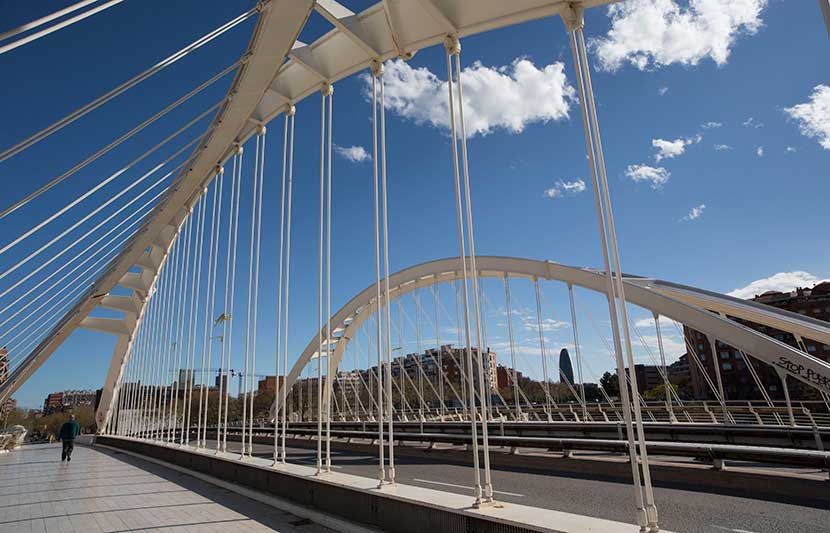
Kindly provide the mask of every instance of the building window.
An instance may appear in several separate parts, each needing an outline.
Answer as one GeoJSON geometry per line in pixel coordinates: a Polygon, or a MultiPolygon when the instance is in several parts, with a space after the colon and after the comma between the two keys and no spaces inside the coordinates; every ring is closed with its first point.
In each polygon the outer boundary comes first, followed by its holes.
{"type": "Polygon", "coordinates": [[[769,389],[772,392],[776,392],[778,390],[778,386],[776,385],[771,385],[770,384],[769,389]]]}
{"type": "Polygon", "coordinates": [[[729,352],[727,351],[721,351],[720,354],[720,358],[723,359],[729,359],[729,352]]]}
{"type": "Polygon", "coordinates": [[[703,344],[702,343],[698,343],[698,350],[702,350],[701,351],[705,349],[703,344]]]}
{"type": "Polygon", "coordinates": [[[740,351],[736,351],[734,355],[735,359],[740,360],[742,359],[742,356],[740,351]]]}
{"type": "Polygon", "coordinates": [[[817,352],[816,351],[817,349],[816,345],[811,344],[807,346],[807,351],[811,353],[817,352]]]}
{"type": "Polygon", "coordinates": [[[733,368],[731,363],[724,363],[723,362],[722,367],[724,370],[732,370],[732,368],[733,368]]]}

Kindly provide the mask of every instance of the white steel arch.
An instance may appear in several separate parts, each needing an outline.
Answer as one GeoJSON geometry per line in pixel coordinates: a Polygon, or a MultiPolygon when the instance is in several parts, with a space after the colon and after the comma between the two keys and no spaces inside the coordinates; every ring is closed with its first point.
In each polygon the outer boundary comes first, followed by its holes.
{"type": "MultiPolygon", "coordinates": [[[[830,340],[830,327],[816,320],[799,320],[799,315],[703,290],[654,279],[623,274],[627,302],[640,306],[711,336],[775,367],[786,374],[825,392],[830,392],[830,364],[723,316],[720,313],[788,331],[802,331],[804,337],[823,342],[830,340]]],[[[601,293],[605,292],[605,273],[597,270],[562,265],[554,262],[510,257],[477,256],[479,277],[519,277],[563,282],[601,293]]],[[[349,342],[361,326],[377,309],[376,287],[372,284],[353,298],[333,315],[331,323],[333,352],[331,368],[336,369],[349,342]]],[[[463,278],[458,258],[447,258],[420,264],[400,271],[390,276],[390,299],[396,299],[419,288],[463,278]]],[[[316,334],[301,354],[284,382],[290,387],[317,352],[316,334]]],[[[281,397],[278,393],[275,398],[276,408],[281,397]]]]}
{"type": "MultiPolygon", "coordinates": [[[[216,166],[220,166],[232,156],[234,148],[254,135],[259,126],[276,118],[288,108],[321,88],[369,67],[372,61],[383,61],[397,57],[409,58],[421,48],[441,44],[447,35],[462,37],[541,18],[567,14],[574,6],[589,8],[615,3],[620,0],[422,0],[382,0],[357,15],[335,0],[263,0],[258,3],[259,16],[246,52],[225,99],[194,152],[182,167],[172,186],[138,231],[89,290],[0,386],[0,402],[11,396],[51,355],[99,304],[100,298],[129,277],[129,269],[139,265],[140,257],[159,237],[179,213],[213,177],[216,166]],[[296,40],[313,9],[333,25],[333,29],[309,45],[296,40]]],[[[111,384],[106,383],[104,393],[111,396],[111,384]]],[[[124,363],[113,361],[110,367],[124,363]]]]}

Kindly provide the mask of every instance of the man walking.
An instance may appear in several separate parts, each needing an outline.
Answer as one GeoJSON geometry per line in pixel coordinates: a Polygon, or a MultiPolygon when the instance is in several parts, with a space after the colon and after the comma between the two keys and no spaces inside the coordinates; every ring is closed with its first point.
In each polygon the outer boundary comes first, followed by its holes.
{"type": "Polygon", "coordinates": [[[69,421],[66,422],[61,426],[58,437],[62,442],[62,461],[71,461],[71,455],[74,448],[74,440],[80,432],[80,425],[75,419],[75,415],[72,414],[69,421]]]}

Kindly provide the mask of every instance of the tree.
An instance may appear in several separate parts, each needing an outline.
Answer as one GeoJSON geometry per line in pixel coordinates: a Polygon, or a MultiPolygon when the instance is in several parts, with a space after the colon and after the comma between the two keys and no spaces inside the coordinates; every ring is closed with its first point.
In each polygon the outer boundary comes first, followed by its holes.
{"type": "Polygon", "coordinates": [[[619,379],[616,373],[605,372],[600,379],[600,383],[607,393],[612,396],[618,396],[620,391],[619,384],[619,379]]]}

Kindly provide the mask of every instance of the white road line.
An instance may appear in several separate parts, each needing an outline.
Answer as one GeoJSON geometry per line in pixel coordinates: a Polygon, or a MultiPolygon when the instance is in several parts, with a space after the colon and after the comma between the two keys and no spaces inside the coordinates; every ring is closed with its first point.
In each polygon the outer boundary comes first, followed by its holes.
{"type": "MultiPolygon", "coordinates": [[[[471,487],[454,484],[442,482],[428,480],[416,478],[413,478],[413,481],[417,482],[426,483],[444,486],[457,488],[469,490],[475,490],[471,487]]],[[[524,495],[515,493],[502,491],[498,491],[494,490],[493,492],[496,494],[500,494],[509,496],[520,497],[524,497],[524,495]]]]}
{"type": "Polygon", "coordinates": [[[735,529],[722,526],[718,525],[714,525],[714,527],[725,531],[728,531],[736,533],[758,533],[752,531],[741,529],[735,529]]]}

